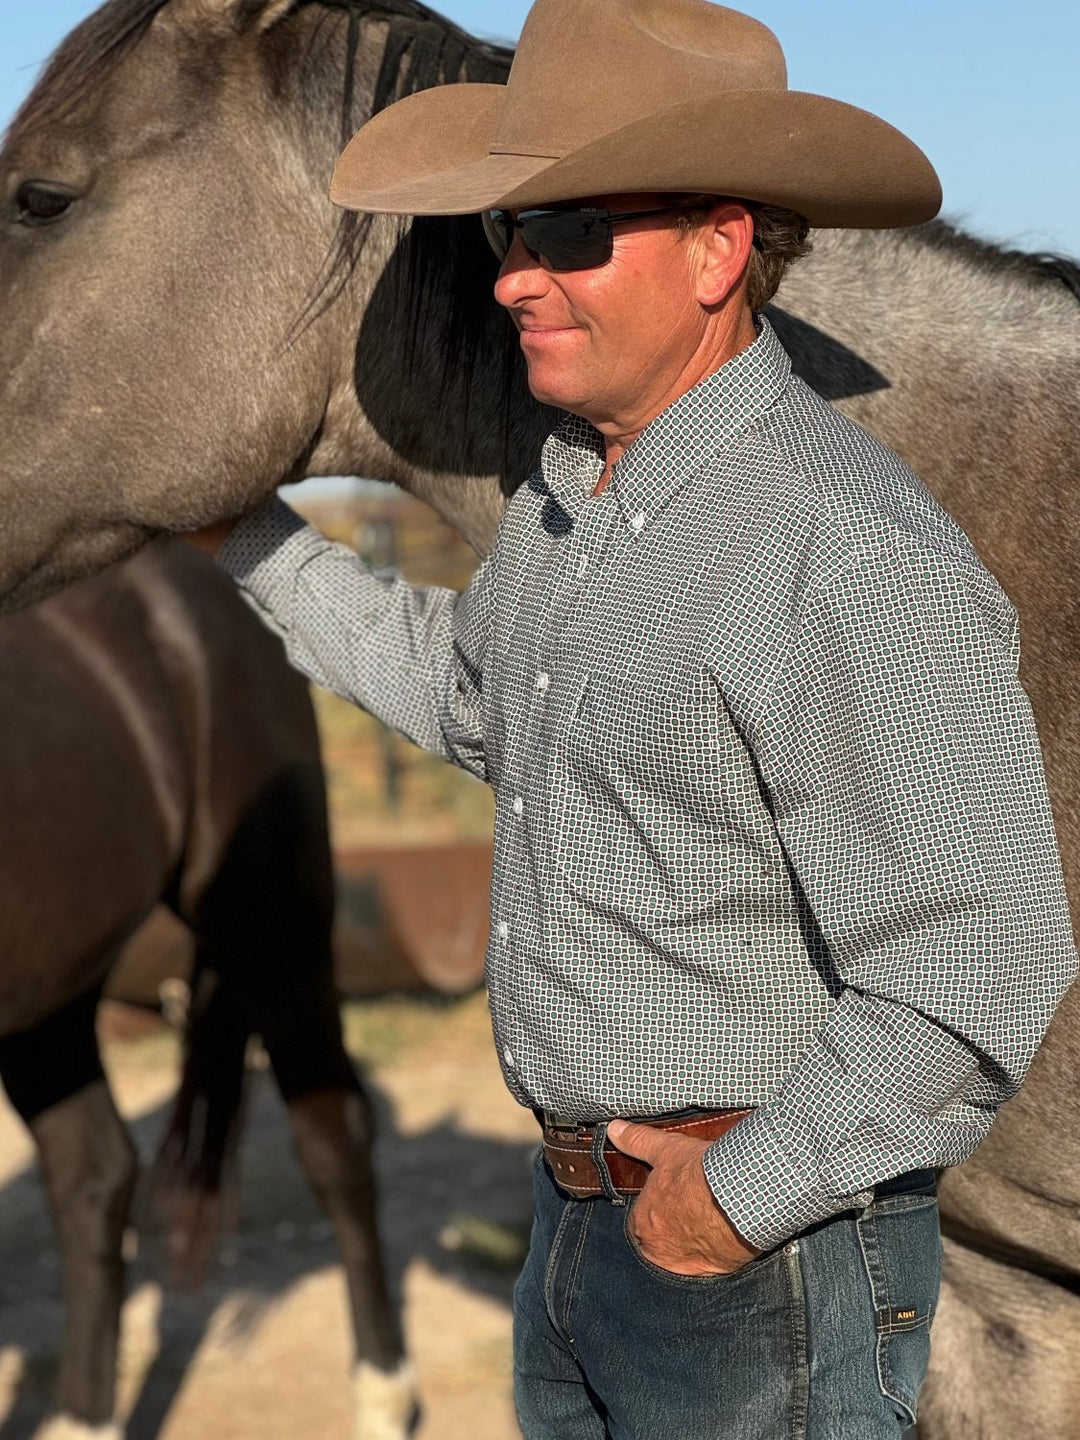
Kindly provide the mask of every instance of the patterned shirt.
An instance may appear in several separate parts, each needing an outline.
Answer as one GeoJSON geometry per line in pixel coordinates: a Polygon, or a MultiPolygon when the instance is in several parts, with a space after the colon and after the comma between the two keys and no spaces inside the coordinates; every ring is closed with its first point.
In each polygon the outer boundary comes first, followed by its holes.
{"type": "Polygon", "coordinates": [[[498,802],[488,983],[495,1041],[507,1084],[518,1101],[579,1120],[652,1116],[689,1107],[754,1106],[751,1116],[705,1152],[705,1172],[720,1205],[743,1237],[763,1249],[866,1199],[874,1183],[915,1168],[952,1165],[969,1155],[1019,1084],[1077,964],[1033,720],[1019,678],[1016,613],[961,531],[902,462],[800,382],[767,323],[755,343],[661,414],[621,459],[606,491],[592,495],[605,463],[598,432],[572,416],[547,440],[541,466],[510,503],[493,552],[464,593],[412,587],[394,573],[373,573],[276,502],[234,530],[221,559],[284,637],[292,660],[312,677],[493,786],[498,802]]]}

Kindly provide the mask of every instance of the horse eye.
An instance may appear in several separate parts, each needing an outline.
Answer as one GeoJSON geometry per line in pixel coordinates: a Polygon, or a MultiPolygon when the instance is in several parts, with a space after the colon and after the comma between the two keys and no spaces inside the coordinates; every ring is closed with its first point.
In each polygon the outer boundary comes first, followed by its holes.
{"type": "Polygon", "coordinates": [[[72,205],[76,197],[69,191],[34,181],[27,181],[20,186],[16,196],[17,220],[28,225],[45,225],[60,219],[72,205]]]}

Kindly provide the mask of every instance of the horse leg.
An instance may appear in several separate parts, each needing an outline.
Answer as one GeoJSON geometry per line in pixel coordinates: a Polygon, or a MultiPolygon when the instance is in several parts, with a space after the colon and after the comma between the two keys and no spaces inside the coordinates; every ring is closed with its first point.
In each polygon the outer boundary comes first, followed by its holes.
{"type": "Polygon", "coordinates": [[[47,1433],[54,1437],[87,1434],[118,1437],[120,1428],[113,1424],[120,1317],[124,1291],[122,1244],[137,1172],[134,1149],[117,1112],[101,1066],[94,1026],[98,993],[82,997],[29,1031],[0,1039],[0,1074],[12,1104],[30,1130],[38,1149],[45,1188],[61,1252],[65,1314],[63,1343],[55,1403],[58,1414],[47,1433]]]}
{"type": "Polygon", "coordinates": [[[312,986],[285,1010],[254,1017],[253,1027],[261,1034],[286,1104],[297,1154],[306,1176],[336,1232],[347,1281],[356,1347],[354,1377],[354,1440],[403,1440],[411,1433],[417,1414],[417,1400],[411,1367],[405,1357],[399,1319],[389,1296],[377,1228],[376,1191],[371,1149],[373,1135],[372,1108],[344,1048],[337,999],[330,984],[312,986]]]}
{"type": "MultiPolygon", "coordinates": [[[[334,895],[322,773],[312,726],[301,763],[275,776],[237,821],[224,779],[217,789],[219,815],[202,862],[180,886],[181,911],[241,1007],[250,1032],[261,1036],[287,1108],[300,1163],[337,1234],[348,1284],[356,1345],[355,1440],[406,1440],[416,1405],[410,1371],[405,1360],[399,1323],[389,1299],[377,1232],[369,1108],[343,1043],[331,945],[334,895]]],[[[237,761],[225,755],[217,757],[225,780],[236,773],[237,761]]],[[[243,736],[244,760],[251,762],[249,738],[243,736]]]]}

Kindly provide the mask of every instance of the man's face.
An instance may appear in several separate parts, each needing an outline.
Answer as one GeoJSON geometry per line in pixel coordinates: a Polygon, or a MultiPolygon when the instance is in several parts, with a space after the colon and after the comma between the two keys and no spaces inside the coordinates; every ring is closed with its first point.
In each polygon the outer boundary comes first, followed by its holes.
{"type": "MultiPolygon", "coordinates": [[[[496,299],[509,311],[520,333],[532,392],[541,402],[579,414],[601,426],[662,409],[679,390],[679,383],[706,342],[710,313],[700,300],[700,249],[698,232],[679,229],[673,216],[658,216],[614,226],[612,260],[593,269],[557,272],[526,250],[519,231],[503,264],[495,290],[496,299]]],[[[678,202],[671,196],[634,194],[600,197],[579,202],[581,206],[602,207],[615,213],[644,210],[678,202]]]]}

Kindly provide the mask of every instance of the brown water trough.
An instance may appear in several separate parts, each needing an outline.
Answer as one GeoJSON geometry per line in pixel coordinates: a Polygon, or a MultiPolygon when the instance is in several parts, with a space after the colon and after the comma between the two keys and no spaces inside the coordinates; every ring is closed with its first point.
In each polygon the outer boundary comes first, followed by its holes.
{"type": "Polygon", "coordinates": [[[337,855],[338,909],[335,930],[335,959],[338,984],[344,994],[356,997],[402,990],[432,989],[445,994],[461,994],[481,984],[488,929],[492,855],[491,845],[472,842],[447,846],[357,850],[337,855]]]}

